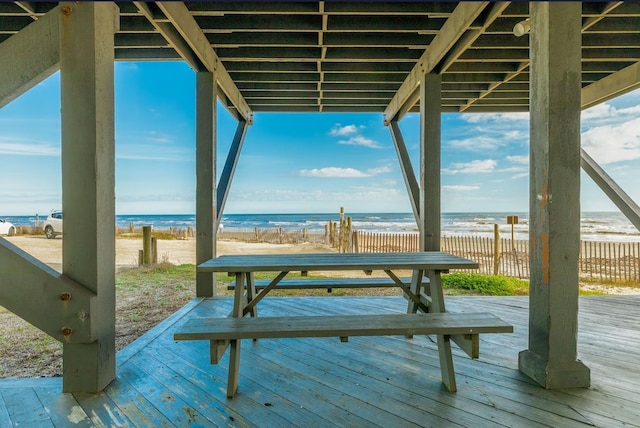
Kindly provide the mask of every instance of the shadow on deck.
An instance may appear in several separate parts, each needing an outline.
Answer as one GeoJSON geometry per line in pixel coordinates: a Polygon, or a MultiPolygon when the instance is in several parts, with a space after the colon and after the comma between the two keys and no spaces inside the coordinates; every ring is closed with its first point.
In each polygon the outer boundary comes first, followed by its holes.
{"type": "MultiPolygon", "coordinates": [[[[528,297],[447,297],[449,311],[489,311],[515,326],[514,334],[481,335],[480,360],[473,361],[455,347],[454,358],[459,392],[451,395],[441,386],[436,343],[428,337],[354,337],[344,344],[337,338],[290,339],[243,341],[239,393],[231,400],[225,398],[228,352],[219,365],[210,365],[208,342],[173,342],[174,330],[190,317],[227,316],[231,306],[230,298],[195,300],[118,353],[118,378],[100,394],[61,394],[61,378],[17,379],[0,380],[0,426],[235,426],[502,426],[640,426],[640,374],[637,357],[640,341],[639,296],[580,297],[580,321],[579,346],[580,358],[592,371],[592,388],[549,391],[538,386],[517,370],[517,352],[527,348],[528,297]]],[[[370,312],[379,313],[404,312],[407,304],[401,297],[297,297],[264,299],[259,310],[262,315],[291,315],[370,312]]]]}

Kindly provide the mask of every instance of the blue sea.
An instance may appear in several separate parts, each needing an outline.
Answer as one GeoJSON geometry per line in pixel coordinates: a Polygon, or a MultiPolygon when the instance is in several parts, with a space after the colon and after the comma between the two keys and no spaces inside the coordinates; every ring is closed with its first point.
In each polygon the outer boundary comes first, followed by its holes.
{"type": "MultiPolygon", "coordinates": [[[[528,239],[528,213],[442,213],[442,236],[480,236],[493,237],[494,224],[498,224],[502,237],[509,237],[511,233],[511,226],[507,224],[507,215],[517,215],[519,222],[514,227],[514,235],[516,239],[528,239]]],[[[324,227],[330,220],[339,221],[339,214],[224,214],[222,221],[225,230],[258,228],[263,229],[275,228],[292,229],[306,228],[310,231],[324,231],[324,227]]],[[[582,240],[640,242],[640,233],[620,212],[584,212],[581,216],[581,236],[582,240]]],[[[345,213],[352,218],[353,229],[376,232],[393,233],[418,232],[412,213],[345,213]]],[[[125,229],[131,222],[136,227],[151,225],[156,229],[180,228],[195,227],[195,214],[156,215],[116,215],[116,224],[125,229]]],[[[35,216],[12,216],[2,217],[16,225],[33,226],[37,220],[35,216]]],[[[39,220],[44,220],[47,215],[40,215],[39,220]]]]}

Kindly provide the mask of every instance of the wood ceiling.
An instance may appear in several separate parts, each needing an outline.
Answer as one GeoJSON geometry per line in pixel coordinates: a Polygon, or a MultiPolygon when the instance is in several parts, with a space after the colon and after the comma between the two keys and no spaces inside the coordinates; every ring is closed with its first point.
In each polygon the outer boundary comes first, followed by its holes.
{"type": "MultiPolygon", "coordinates": [[[[406,2],[339,2],[335,1],[269,2],[225,2],[186,2],[187,21],[197,23],[196,35],[212,49],[235,86],[251,111],[367,112],[403,113],[416,110],[415,75],[427,68],[442,75],[442,109],[446,112],[507,112],[528,110],[529,90],[529,34],[516,38],[513,27],[528,17],[528,3],[406,2]],[[465,13],[456,9],[461,5],[469,10],[465,13]]],[[[587,86],[640,61],[640,2],[584,2],[583,13],[582,86],[587,86]]],[[[116,59],[125,61],[186,59],[195,69],[208,69],[182,22],[159,3],[120,3],[120,29],[115,38],[116,59]]],[[[15,2],[0,4],[0,43],[53,8],[57,3],[15,2]]],[[[230,91],[224,91],[223,100],[231,110],[238,106],[230,91]]]]}

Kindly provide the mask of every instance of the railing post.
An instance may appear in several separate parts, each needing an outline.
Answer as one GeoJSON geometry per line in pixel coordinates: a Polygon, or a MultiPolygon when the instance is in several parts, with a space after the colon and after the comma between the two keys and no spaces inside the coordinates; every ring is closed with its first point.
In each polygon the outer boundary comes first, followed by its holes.
{"type": "Polygon", "coordinates": [[[494,255],[493,272],[494,276],[499,274],[499,268],[501,251],[500,238],[499,228],[498,224],[494,224],[494,255]]]}

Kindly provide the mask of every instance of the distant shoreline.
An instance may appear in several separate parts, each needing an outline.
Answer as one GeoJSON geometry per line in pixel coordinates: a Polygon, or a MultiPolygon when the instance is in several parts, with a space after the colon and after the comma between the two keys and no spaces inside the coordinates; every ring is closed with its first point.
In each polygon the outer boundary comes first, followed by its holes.
{"type": "MultiPolygon", "coordinates": [[[[310,232],[322,232],[329,221],[339,222],[339,213],[304,213],[298,214],[286,213],[284,214],[224,214],[222,220],[224,230],[300,230],[305,229],[310,232]]],[[[468,213],[441,213],[442,236],[472,236],[493,237],[494,225],[498,225],[501,235],[506,237],[511,235],[511,227],[507,222],[507,213],[497,212],[472,212],[468,213]]],[[[581,237],[586,240],[621,241],[640,241],[640,232],[619,212],[601,211],[586,211],[581,214],[581,237]]],[[[412,213],[352,213],[346,212],[345,217],[351,217],[354,230],[383,233],[417,233],[418,229],[412,213]]],[[[162,230],[195,228],[195,214],[143,214],[126,215],[118,214],[116,218],[116,226],[120,229],[132,227],[136,230],[144,225],[152,225],[155,230],[162,230]]],[[[529,214],[513,212],[508,215],[518,216],[518,223],[514,225],[514,239],[528,239],[529,214]]],[[[12,216],[3,217],[16,226],[36,226],[36,216],[12,216]]],[[[41,223],[47,217],[39,216],[38,219],[41,223]]]]}

